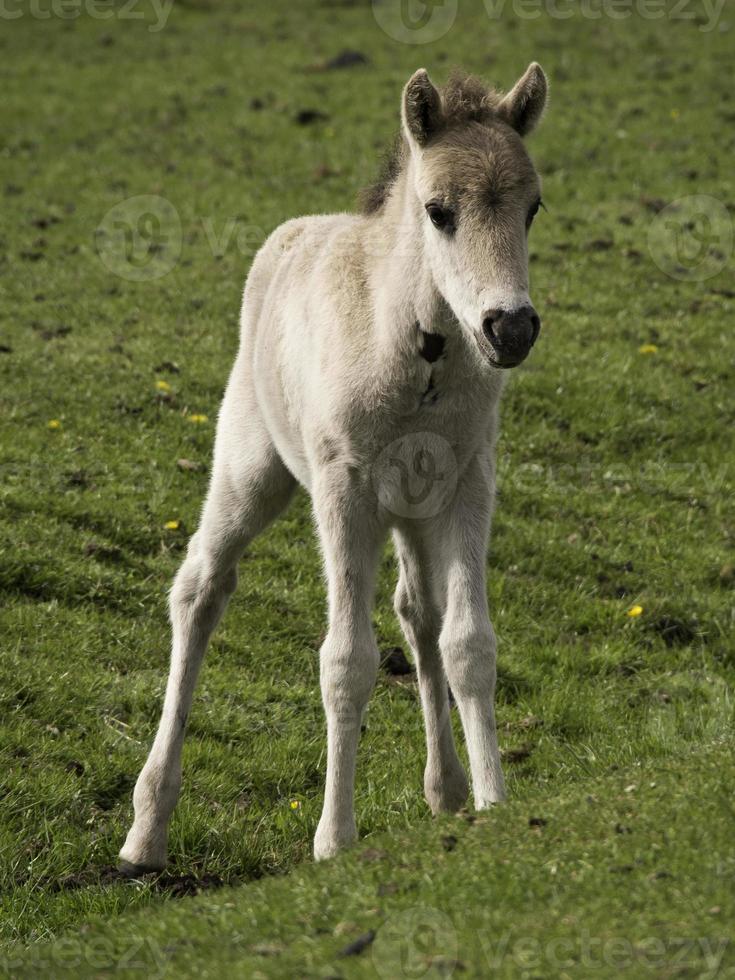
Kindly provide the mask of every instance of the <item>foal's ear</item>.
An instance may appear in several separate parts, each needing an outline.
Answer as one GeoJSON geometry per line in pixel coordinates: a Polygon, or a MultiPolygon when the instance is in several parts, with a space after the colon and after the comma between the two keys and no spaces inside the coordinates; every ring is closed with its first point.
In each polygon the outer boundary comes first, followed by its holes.
{"type": "Polygon", "coordinates": [[[412,76],[404,88],[402,100],[402,120],[404,129],[409,142],[424,146],[440,128],[443,122],[443,114],[440,94],[431,81],[425,69],[419,69],[412,76]]]}
{"type": "Polygon", "coordinates": [[[532,62],[524,74],[509,93],[504,96],[497,108],[498,115],[522,136],[531,132],[539,121],[547,102],[548,83],[545,74],[538,63],[532,62]]]}

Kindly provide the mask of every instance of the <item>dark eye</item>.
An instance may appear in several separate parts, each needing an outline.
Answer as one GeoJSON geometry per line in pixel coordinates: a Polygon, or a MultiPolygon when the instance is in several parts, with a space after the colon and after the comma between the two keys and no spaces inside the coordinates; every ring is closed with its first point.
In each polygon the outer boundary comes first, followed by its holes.
{"type": "Polygon", "coordinates": [[[433,225],[440,230],[449,231],[453,230],[454,226],[454,217],[452,212],[436,202],[429,202],[426,206],[426,211],[433,225]]]}
{"type": "Polygon", "coordinates": [[[530,208],[526,220],[526,227],[529,229],[542,204],[542,202],[540,198],[534,202],[530,208]]]}

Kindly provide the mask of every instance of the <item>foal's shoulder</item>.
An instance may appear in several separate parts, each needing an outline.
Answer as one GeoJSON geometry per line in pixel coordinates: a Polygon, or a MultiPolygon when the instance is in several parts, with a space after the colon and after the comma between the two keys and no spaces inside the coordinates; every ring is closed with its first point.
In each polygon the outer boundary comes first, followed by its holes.
{"type": "Polygon", "coordinates": [[[306,215],[287,220],[275,229],[266,242],[266,248],[283,253],[291,251],[296,246],[312,246],[318,243],[325,243],[335,234],[354,225],[359,219],[357,215],[345,213],[306,215]]]}

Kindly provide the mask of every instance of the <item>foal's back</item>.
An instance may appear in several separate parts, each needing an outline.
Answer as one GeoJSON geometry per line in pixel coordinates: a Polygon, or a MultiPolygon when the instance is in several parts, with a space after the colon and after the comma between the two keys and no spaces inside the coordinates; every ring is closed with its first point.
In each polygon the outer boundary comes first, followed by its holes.
{"type": "Polygon", "coordinates": [[[302,217],[288,221],[274,231],[256,257],[246,284],[241,320],[241,348],[239,356],[242,383],[254,390],[257,407],[282,458],[303,486],[310,487],[313,467],[318,464],[325,440],[338,437],[339,421],[354,415],[361,400],[366,411],[380,385],[371,263],[374,258],[369,218],[360,215],[341,213],[302,217]]]}

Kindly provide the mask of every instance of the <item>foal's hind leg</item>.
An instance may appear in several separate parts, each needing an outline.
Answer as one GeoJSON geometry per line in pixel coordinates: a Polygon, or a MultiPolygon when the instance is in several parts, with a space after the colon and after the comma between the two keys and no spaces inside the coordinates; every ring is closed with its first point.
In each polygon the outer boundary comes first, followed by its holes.
{"type": "Polygon", "coordinates": [[[455,812],[466,802],[469,792],[468,780],[457,754],[453,737],[445,671],[442,664],[438,642],[441,629],[441,611],[431,579],[432,547],[428,528],[395,530],[394,538],[400,569],[399,580],[395,596],[395,609],[416,661],[427,743],[427,758],[424,776],[424,794],[433,813],[444,811],[455,812]]]}
{"type": "Polygon", "coordinates": [[[223,612],[237,581],[236,565],[248,542],[276,516],[287,502],[295,482],[277,455],[255,409],[243,392],[229,390],[220,415],[212,479],[199,527],[189,544],[187,556],[176,577],[169,600],[173,635],[170,671],[158,733],[134,791],[135,820],[120,855],[122,869],[131,873],[164,868],[166,861],[168,823],[178,797],[181,783],[181,755],[186,724],[196,680],[209,637],[223,612]]]}

